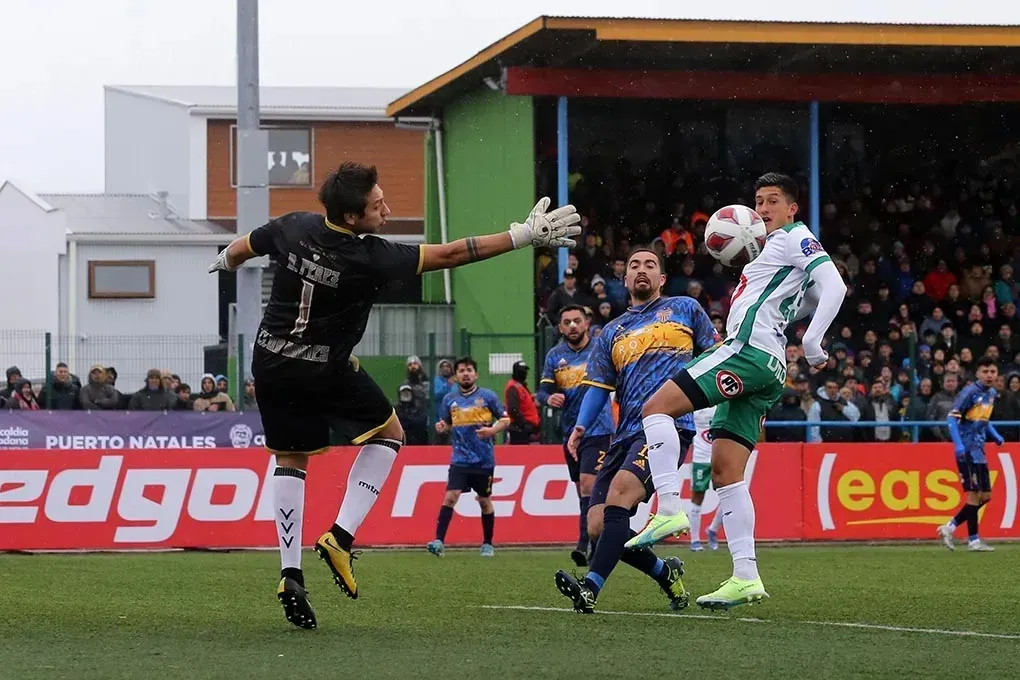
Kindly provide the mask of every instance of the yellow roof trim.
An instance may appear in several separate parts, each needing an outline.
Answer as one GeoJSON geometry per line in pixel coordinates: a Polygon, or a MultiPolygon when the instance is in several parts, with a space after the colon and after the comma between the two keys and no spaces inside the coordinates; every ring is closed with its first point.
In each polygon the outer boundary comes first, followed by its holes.
{"type": "Polygon", "coordinates": [[[539,17],[494,43],[463,63],[420,86],[391,103],[387,108],[386,115],[390,117],[443,87],[470,71],[480,66],[534,34],[545,28],[545,17],[539,17]]]}
{"type": "Polygon", "coordinates": [[[1020,30],[1010,26],[960,26],[938,25],[858,24],[664,20],[631,19],[548,19],[547,28],[595,30],[598,40],[680,42],[712,42],[771,44],[831,44],[875,46],[1018,47],[1020,43],[1020,30]]]}
{"type": "Polygon", "coordinates": [[[1020,31],[1014,26],[980,26],[892,24],[814,23],[688,20],[678,19],[636,19],[548,17],[543,16],[532,21],[489,46],[466,61],[397,99],[387,107],[386,115],[392,117],[544,29],[594,31],[598,40],[645,42],[673,42],[887,46],[972,47],[1020,47],[1020,31]]]}

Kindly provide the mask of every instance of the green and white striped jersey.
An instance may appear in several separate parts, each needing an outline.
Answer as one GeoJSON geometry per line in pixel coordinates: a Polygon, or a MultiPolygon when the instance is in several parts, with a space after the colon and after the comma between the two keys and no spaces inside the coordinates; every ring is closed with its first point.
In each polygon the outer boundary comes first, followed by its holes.
{"type": "Polygon", "coordinates": [[[785,367],[786,328],[793,320],[805,317],[812,311],[817,299],[806,294],[811,285],[810,272],[820,264],[831,260],[809,229],[800,221],[770,232],[760,255],[743,268],[739,283],[733,294],[727,324],[727,339],[733,338],[775,356],[785,367]]]}

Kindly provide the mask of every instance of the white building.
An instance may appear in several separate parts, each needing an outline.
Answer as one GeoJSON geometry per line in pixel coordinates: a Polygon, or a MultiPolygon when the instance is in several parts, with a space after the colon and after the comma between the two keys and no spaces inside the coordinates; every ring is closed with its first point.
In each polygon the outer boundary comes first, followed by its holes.
{"type": "Polygon", "coordinates": [[[26,376],[39,379],[45,374],[46,334],[51,334],[51,365],[64,360],[83,379],[92,364],[116,367],[124,390],[140,384],[148,368],[168,368],[190,381],[198,380],[204,365],[204,347],[219,343],[219,277],[206,273],[219,248],[234,238],[234,233],[212,222],[180,218],[160,196],[99,194],[89,195],[52,194],[37,195],[8,181],[0,185],[0,236],[5,244],[5,279],[10,294],[0,295],[0,363],[18,365],[26,376]]]}

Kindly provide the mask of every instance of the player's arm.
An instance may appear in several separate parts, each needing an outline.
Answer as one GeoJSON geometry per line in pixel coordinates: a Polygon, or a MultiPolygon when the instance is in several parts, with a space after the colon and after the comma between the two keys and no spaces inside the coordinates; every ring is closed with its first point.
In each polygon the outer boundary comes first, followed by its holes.
{"type": "Polygon", "coordinates": [[[1004,443],[1004,439],[991,422],[987,423],[987,432],[991,435],[993,440],[997,445],[1001,445],[1004,443]]]}
{"type": "Polygon", "coordinates": [[[701,305],[695,301],[690,302],[692,317],[692,329],[694,332],[694,355],[696,356],[718,344],[722,340],[714,326],[710,317],[701,305]]]}
{"type": "Polygon", "coordinates": [[[479,428],[476,433],[481,439],[488,439],[507,429],[511,423],[511,419],[500,403],[494,393],[485,394],[486,405],[497,420],[490,425],[479,428]]]}
{"type": "Polygon", "coordinates": [[[947,425],[954,447],[955,453],[962,453],[965,449],[960,432],[960,426],[963,415],[971,405],[973,390],[969,387],[963,390],[956,399],[950,412],[947,417],[947,425]]]}
{"type": "Polygon", "coordinates": [[[443,434],[450,429],[451,419],[451,399],[448,393],[443,399],[439,406],[437,415],[438,419],[435,425],[435,428],[438,433],[443,434]]]}
{"type": "Polygon", "coordinates": [[[606,327],[596,340],[589,357],[582,385],[586,387],[581,403],[575,429],[576,436],[582,436],[584,432],[591,428],[607,403],[611,392],[615,391],[617,372],[611,356],[612,338],[616,329],[606,327]]]}
{"type": "Polygon", "coordinates": [[[573,205],[567,205],[547,213],[551,201],[547,197],[540,200],[523,223],[512,223],[508,231],[502,233],[468,237],[444,244],[429,244],[421,246],[421,258],[419,273],[452,268],[492,258],[510,251],[531,246],[572,247],[576,245],[570,237],[580,234],[580,218],[573,205]]]}
{"type": "Polygon", "coordinates": [[[250,259],[267,255],[277,254],[278,250],[276,243],[276,239],[282,227],[278,220],[272,220],[267,224],[257,228],[249,233],[232,241],[224,250],[220,251],[216,260],[209,268],[209,273],[219,270],[234,271],[250,259]]]}
{"type": "Polygon", "coordinates": [[[831,259],[813,237],[800,235],[808,232],[799,229],[800,233],[788,239],[787,254],[793,265],[805,271],[816,289],[814,295],[819,301],[803,338],[803,346],[806,359],[811,366],[820,366],[828,360],[828,354],[822,348],[822,340],[829,327],[835,319],[845,298],[847,288],[831,259]]]}

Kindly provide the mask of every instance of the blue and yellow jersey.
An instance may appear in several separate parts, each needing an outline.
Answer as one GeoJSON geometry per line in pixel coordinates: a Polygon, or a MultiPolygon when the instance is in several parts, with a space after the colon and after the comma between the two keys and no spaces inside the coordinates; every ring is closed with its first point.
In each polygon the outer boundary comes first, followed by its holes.
{"type": "Polygon", "coordinates": [[[452,449],[451,465],[490,468],[494,467],[494,438],[481,439],[476,435],[478,428],[492,425],[497,421],[508,417],[496,394],[488,389],[475,386],[466,394],[456,387],[444,397],[439,410],[439,418],[450,424],[452,449]]]}
{"type": "MultiPolygon", "coordinates": [[[[707,314],[697,301],[689,296],[659,298],[640,307],[632,307],[624,314],[607,324],[597,340],[588,360],[584,384],[616,390],[616,400],[619,406],[619,418],[615,439],[623,439],[643,430],[641,413],[645,403],[664,383],[682,370],[697,355],[718,343],[720,338],[707,314]]],[[[694,431],[693,416],[689,414],[677,419],[678,428],[694,431]]]]}
{"type": "MultiPolygon", "coordinates": [[[[585,346],[575,351],[566,341],[562,341],[551,349],[547,354],[540,382],[539,397],[543,402],[552,394],[557,392],[565,394],[565,402],[561,412],[561,429],[565,441],[569,436],[577,421],[581,403],[587,388],[583,383],[589,357],[596,340],[590,340],[585,346]]],[[[611,406],[608,401],[586,435],[591,436],[612,435],[614,427],[611,406]]]]}
{"type": "Polygon", "coordinates": [[[971,463],[986,463],[984,447],[987,439],[987,432],[997,393],[993,387],[985,387],[981,382],[975,382],[963,389],[954,402],[949,418],[959,419],[958,433],[965,450],[964,455],[969,457],[971,463]]]}

